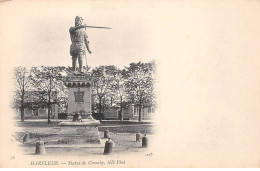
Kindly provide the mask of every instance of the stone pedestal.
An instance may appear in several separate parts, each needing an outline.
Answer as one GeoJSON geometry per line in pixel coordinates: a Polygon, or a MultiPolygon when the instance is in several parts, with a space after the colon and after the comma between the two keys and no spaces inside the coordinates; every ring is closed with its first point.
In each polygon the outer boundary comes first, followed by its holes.
{"type": "Polygon", "coordinates": [[[91,88],[92,80],[90,76],[90,74],[84,73],[77,75],[76,75],[73,73],[69,73],[68,76],[63,79],[63,81],[65,85],[68,89],[68,114],[70,115],[74,115],[75,113],[79,113],[81,114],[83,119],[91,113],[91,88]]]}
{"type": "Polygon", "coordinates": [[[72,116],[77,113],[77,114],[81,114],[83,120],[79,121],[72,121],[71,117],[68,121],[61,122],[59,125],[61,127],[60,129],[59,138],[57,142],[58,147],[68,146],[72,145],[72,147],[75,145],[83,145],[84,147],[88,144],[101,144],[99,135],[98,130],[99,121],[92,118],[91,113],[91,85],[92,81],[90,75],[86,73],[81,74],[77,75],[72,73],[68,74],[69,75],[62,80],[68,89],[68,115],[72,116]]]}

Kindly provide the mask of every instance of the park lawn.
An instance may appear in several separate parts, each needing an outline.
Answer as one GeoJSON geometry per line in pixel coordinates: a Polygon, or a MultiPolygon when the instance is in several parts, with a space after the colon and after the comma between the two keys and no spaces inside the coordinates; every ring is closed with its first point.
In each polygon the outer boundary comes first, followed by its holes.
{"type": "Polygon", "coordinates": [[[142,124],[138,125],[134,124],[136,125],[115,125],[111,126],[105,125],[107,126],[102,126],[98,127],[98,130],[102,132],[106,130],[109,130],[110,132],[119,133],[137,133],[139,132],[145,134],[145,133],[149,134],[153,134],[153,125],[149,124],[142,124]]]}
{"type": "MultiPolygon", "coordinates": [[[[98,126],[98,130],[100,131],[104,131],[107,129],[111,132],[130,133],[136,133],[138,132],[152,134],[153,132],[153,124],[149,123],[145,123],[141,122],[142,123],[134,122],[132,124],[128,122],[127,124],[122,124],[119,122],[106,122],[101,124],[98,126]]],[[[21,128],[21,130],[24,130],[30,132],[37,132],[48,133],[48,132],[52,133],[54,132],[50,130],[56,130],[60,127],[59,126],[58,124],[62,121],[53,120],[51,124],[48,124],[46,120],[29,120],[31,121],[19,122],[21,121],[16,122],[16,127],[21,128]]]]}

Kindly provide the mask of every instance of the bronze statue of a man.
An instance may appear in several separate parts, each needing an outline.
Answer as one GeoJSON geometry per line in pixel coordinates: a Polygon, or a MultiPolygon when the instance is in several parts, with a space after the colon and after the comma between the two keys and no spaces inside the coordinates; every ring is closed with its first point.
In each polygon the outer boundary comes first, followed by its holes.
{"type": "Polygon", "coordinates": [[[85,30],[85,26],[83,25],[82,24],[82,18],[78,16],[76,16],[75,21],[75,27],[71,27],[69,30],[72,44],[71,43],[70,50],[70,54],[72,57],[72,68],[75,73],[76,69],[76,62],[78,59],[79,67],[79,72],[82,72],[82,59],[86,54],[86,47],[90,55],[92,52],[90,51],[89,44],[89,43],[87,39],[88,38],[85,30]]]}

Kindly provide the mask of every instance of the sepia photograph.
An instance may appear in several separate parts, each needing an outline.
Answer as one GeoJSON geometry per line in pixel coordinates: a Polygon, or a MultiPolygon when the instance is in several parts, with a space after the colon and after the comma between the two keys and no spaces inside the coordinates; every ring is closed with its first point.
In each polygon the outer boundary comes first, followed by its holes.
{"type": "Polygon", "coordinates": [[[0,168],[260,168],[260,162],[260,77],[259,43],[260,33],[260,2],[256,0],[229,0],[225,1],[209,0],[137,1],[115,0],[107,1],[100,0],[94,1],[84,0],[70,1],[64,0],[60,1],[0,0],[0,95],[0,109],[1,147],[0,168]]]}

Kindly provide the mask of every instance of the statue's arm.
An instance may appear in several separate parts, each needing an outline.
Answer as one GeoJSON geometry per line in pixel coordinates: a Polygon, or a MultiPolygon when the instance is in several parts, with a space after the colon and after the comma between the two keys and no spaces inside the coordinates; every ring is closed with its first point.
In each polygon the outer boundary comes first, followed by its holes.
{"type": "Polygon", "coordinates": [[[90,50],[89,45],[89,41],[86,39],[88,38],[86,34],[86,31],[84,34],[84,38],[85,44],[87,49],[90,54],[92,53],[90,50]]]}
{"type": "Polygon", "coordinates": [[[79,29],[84,28],[86,27],[84,25],[80,25],[80,26],[71,27],[69,30],[70,33],[72,33],[79,29]]]}

